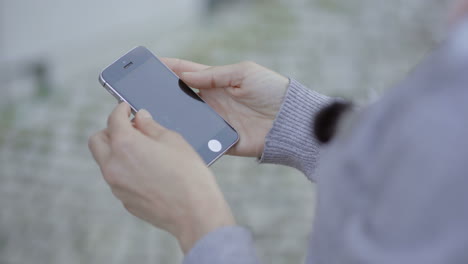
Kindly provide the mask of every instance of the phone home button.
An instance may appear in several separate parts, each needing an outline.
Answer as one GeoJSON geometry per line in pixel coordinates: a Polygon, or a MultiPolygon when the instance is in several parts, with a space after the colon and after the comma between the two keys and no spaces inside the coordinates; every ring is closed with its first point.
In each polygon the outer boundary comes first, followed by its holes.
{"type": "Polygon", "coordinates": [[[217,140],[213,139],[209,141],[208,144],[209,149],[213,152],[220,152],[222,149],[222,144],[217,140]]]}

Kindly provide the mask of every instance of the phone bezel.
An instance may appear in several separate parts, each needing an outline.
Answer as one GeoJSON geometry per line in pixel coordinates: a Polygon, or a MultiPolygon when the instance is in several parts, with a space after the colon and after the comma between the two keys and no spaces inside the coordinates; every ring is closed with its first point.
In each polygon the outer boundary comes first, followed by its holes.
{"type": "MultiPolygon", "coordinates": [[[[180,80],[180,78],[168,67],[157,58],[153,53],[143,46],[137,46],[115,61],[105,68],[99,75],[99,81],[104,88],[120,102],[125,102],[129,104],[134,115],[138,110],[130,103],[115,89],[114,89],[110,83],[114,83],[124,78],[128,74],[134,70],[136,70],[141,64],[145,63],[148,59],[153,58],[157,60],[172,74],[180,80]],[[132,62],[131,67],[124,67],[128,62],[132,62]]],[[[211,165],[222,156],[239,141],[239,136],[236,130],[210,106],[200,97],[195,93],[198,98],[207,105],[208,109],[221,118],[226,124],[226,128],[220,131],[212,137],[220,141],[223,146],[221,152],[214,152],[210,150],[207,145],[210,139],[206,142],[206,146],[195,149],[209,167],[211,165]]]]}

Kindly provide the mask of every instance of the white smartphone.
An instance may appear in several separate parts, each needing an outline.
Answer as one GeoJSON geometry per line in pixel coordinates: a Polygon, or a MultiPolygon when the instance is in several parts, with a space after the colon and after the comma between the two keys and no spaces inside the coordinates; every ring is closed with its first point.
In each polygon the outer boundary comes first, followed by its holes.
{"type": "Polygon", "coordinates": [[[148,110],[156,121],[167,128],[180,133],[191,146],[195,149],[205,162],[209,166],[220,157],[230,148],[237,143],[239,137],[237,132],[233,128],[174,73],[146,48],[139,46],[130,51],[102,71],[99,78],[100,83],[118,100],[127,102],[131,107],[133,114],[142,108],[148,110]]]}

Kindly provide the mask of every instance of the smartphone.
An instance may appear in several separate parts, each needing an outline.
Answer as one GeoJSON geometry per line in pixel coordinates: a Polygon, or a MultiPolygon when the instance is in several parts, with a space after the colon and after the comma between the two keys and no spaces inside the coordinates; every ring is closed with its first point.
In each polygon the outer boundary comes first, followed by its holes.
{"type": "Polygon", "coordinates": [[[181,134],[184,138],[197,152],[208,166],[218,159],[230,148],[237,143],[239,136],[233,127],[229,124],[206,103],[173,72],[145,47],[139,46],[130,51],[102,71],[99,77],[100,82],[108,92],[114,96],[117,100],[127,102],[131,107],[133,114],[142,109],[148,110],[157,122],[167,128],[181,134]]]}

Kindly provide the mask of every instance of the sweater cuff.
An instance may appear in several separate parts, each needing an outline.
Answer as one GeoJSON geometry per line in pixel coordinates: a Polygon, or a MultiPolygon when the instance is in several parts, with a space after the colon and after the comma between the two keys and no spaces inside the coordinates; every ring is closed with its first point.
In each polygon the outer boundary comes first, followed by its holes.
{"type": "Polygon", "coordinates": [[[314,128],[315,115],[324,107],[333,102],[332,98],[313,91],[305,87],[294,79],[290,79],[290,83],[280,110],[277,115],[272,128],[266,136],[264,150],[259,162],[285,165],[295,168],[303,172],[308,178],[312,180],[311,176],[316,166],[319,154],[320,144],[315,135],[314,128]]]}
{"type": "Polygon", "coordinates": [[[236,264],[240,263],[245,264],[258,264],[259,261],[254,249],[252,236],[250,232],[244,228],[237,226],[233,226],[229,227],[223,227],[215,230],[202,237],[186,255],[182,264],[220,264],[236,264]]]}

